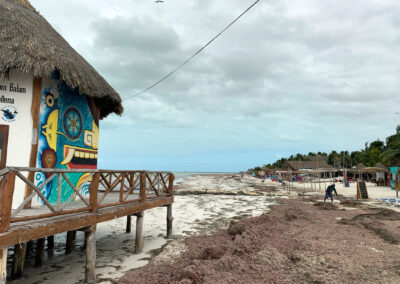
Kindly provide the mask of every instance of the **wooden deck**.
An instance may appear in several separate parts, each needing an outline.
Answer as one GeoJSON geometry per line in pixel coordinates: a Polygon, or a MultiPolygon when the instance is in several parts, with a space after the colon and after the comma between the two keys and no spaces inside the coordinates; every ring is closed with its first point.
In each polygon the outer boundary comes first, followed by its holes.
{"type": "MultiPolygon", "coordinates": [[[[10,228],[7,232],[0,234],[0,247],[3,247],[26,242],[46,237],[46,236],[53,235],[69,231],[77,230],[99,223],[111,220],[117,218],[135,214],[152,208],[169,205],[173,203],[173,197],[158,197],[153,199],[142,202],[136,202],[124,205],[118,205],[101,209],[100,209],[95,213],[89,213],[85,212],[47,218],[36,220],[24,221],[10,224],[10,228]]],[[[22,214],[30,216],[31,213],[36,214],[47,210],[42,207],[40,208],[22,210],[22,214]]],[[[106,199],[110,201],[117,200],[115,194],[106,199]]],[[[164,222],[164,220],[160,220],[160,222],[164,222]]]]}
{"type": "MultiPolygon", "coordinates": [[[[136,251],[141,252],[143,245],[142,229],[143,219],[143,212],[148,209],[163,206],[167,206],[167,236],[172,237],[172,212],[174,175],[169,172],[123,171],[42,169],[32,168],[14,168],[10,167],[0,171],[0,272],[2,276],[0,280],[4,278],[6,267],[5,255],[9,246],[16,245],[26,250],[26,243],[32,240],[40,240],[44,250],[44,238],[60,233],[78,230],[85,230],[87,246],[86,252],[87,258],[85,280],[90,283],[95,282],[95,238],[96,224],[117,218],[127,216],[130,223],[130,216],[137,215],[136,236],[136,251]],[[12,209],[15,181],[18,178],[26,184],[25,198],[17,208],[12,209]],[[44,185],[56,182],[57,201],[55,204],[48,201],[43,193],[44,185]],[[86,174],[86,179],[77,189],[70,180],[69,174],[77,173],[86,174]],[[47,178],[41,185],[35,185],[32,181],[34,175],[39,172],[45,173],[47,178]],[[70,197],[67,201],[61,202],[61,192],[66,189],[73,190],[70,197]],[[43,205],[33,207],[31,203],[34,198],[39,199],[43,205]],[[85,196],[81,193],[84,186],[88,186],[89,194],[85,196]]],[[[23,268],[23,263],[12,266],[23,268]]],[[[19,261],[25,261],[23,256],[19,261]]]]}

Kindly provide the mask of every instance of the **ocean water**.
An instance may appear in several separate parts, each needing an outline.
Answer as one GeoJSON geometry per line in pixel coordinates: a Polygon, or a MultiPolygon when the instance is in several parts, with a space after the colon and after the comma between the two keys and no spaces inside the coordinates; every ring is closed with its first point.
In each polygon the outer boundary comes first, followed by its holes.
{"type": "Polygon", "coordinates": [[[222,174],[220,175],[229,174],[233,174],[235,173],[227,172],[173,172],[174,176],[175,174],[175,179],[174,184],[180,183],[181,182],[186,178],[194,175],[205,174],[222,174]]]}

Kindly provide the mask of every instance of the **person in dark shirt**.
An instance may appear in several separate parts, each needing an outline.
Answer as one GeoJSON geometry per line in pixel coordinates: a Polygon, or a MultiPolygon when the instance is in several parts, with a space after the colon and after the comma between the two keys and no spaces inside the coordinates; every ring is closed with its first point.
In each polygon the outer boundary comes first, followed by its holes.
{"type": "Polygon", "coordinates": [[[325,193],[324,203],[328,197],[329,199],[330,197],[332,204],[333,202],[333,196],[332,192],[336,192],[335,193],[336,196],[339,200],[337,192],[335,188],[335,184],[331,184],[333,185],[328,186],[325,193]]]}

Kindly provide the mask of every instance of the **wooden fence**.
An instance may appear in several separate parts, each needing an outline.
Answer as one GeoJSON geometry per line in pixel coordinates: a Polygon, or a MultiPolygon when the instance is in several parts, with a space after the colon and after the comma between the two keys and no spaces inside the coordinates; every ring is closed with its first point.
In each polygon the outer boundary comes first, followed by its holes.
{"type": "Polygon", "coordinates": [[[12,223],[34,220],[84,212],[91,213],[95,213],[104,208],[116,206],[127,205],[134,203],[148,202],[154,199],[171,196],[173,195],[173,187],[174,175],[169,172],[125,171],[101,170],[85,170],[51,169],[8,167],[0,171],[0,233],[7,232],[12,223]],[[27,190],[23,200],[16,209],[12,209],[15,184],[17,178],[23,181],[27,190]],[[48,183],[57,181],[57,200],[56,204],[52,204],[43,194],[43,190],[48,183]],[[86,178],[78,187],[74,186],[70,179],[69,175],[74,173],[77,174],[86,174],[86,178]],[[33,176],[37,173],[45,173],[46,179],[40,185],[36,185],[33,181],[33,176]],[[62,202],[61,193],[65,186],[67,186],[72,189],[72,193],[67,201],[62,202]],[[39,199],[43,205],[32,207],[32,200],[39,199]],[[82,189],[86,186],[90,187],[87,195],[83,194],[82,189]]]}

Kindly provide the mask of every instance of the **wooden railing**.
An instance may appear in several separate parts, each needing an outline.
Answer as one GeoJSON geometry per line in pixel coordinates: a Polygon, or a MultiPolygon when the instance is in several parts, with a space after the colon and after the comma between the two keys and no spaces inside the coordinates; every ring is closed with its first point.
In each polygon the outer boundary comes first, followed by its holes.
{"type": "Polygon", "coordinates": [[[100,209],[115,206],[144,202],[156,198],[168,197],[173,195],[173,189],[174,175],[169,172],[125,171],[103,170],[88,170],[50,169],[8,167],[0,171],[0,233],[8,231],[11,223],[26,221],[85,212],[96,213],[100,209]],[[14,191],[16,178],[22,180],[26,187],[30,189],[31,193],[20,203],[16,209],[12,209],[12,205],[14,197],[14,191]],[[48,200],[42,192],[46,185],[57,180],[57,186],[52,188],[57,188],[57,201],[54,205],[48,200]],[[78,187],[74,186],[70,178],[70,174],[86,174],[86,178],[81,183],[78,187]],[[41,183],[37,185],[23,174],[29,172],[27,176],[31,177],[38,173],[45,173],[46,179],[41,183]],[[62,202],[61,192],[66,186],[73,190],[67,201],[62,202]],[[32,201],[35,197],[41,201],[42,206],[31,206],[32,201]],[[89,185],[89,193],[86,195],[82,193],[82,189],[89,185]]]}

